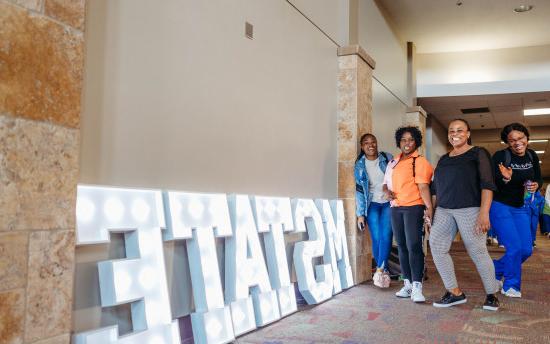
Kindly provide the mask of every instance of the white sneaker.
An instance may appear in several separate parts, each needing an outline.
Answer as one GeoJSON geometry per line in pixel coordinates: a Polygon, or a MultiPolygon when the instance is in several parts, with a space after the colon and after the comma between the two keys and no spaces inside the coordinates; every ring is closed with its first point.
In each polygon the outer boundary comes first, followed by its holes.
{"type": "Polygon", "coordinates": [[[412,286],[409,280],[407,279],[404,280],[404,285],[399,291],[395,293],[396,296],[402,298],[409,298],[411,295],[412,290],[412,286]]]}
{"type": "Polygon", "coordinates": [[[413,282],[413,285],[411,293],[411,297],[412,301],[416,303],[416,302],[420,303],[421,302],[425,302],[425,298],[423,294],[422,293],[422,283],[420,282],[413,282]]]}
{"type": "Polygon", "coordinates": [[[378,287],[383,288],[383,281],[382,272],[377,270],[373,276],[373,281],[374,285],[378,287]]]}
{"type": "Polygon", "coordinates": [[[501,290],[501,293],[508,297],[515,298],[521,298],[521,292],[516,290],[513,288],[509,288],[507,291],[501,290]]]}

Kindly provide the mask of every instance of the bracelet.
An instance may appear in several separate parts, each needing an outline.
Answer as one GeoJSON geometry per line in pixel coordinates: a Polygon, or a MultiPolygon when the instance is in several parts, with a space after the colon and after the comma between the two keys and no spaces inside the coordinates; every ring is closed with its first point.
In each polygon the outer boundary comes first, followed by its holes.
{"type": "Polygon", "coordinates": [[[511,181],[511,177],[510,179],[507,179],[503,177],[502,180],[504,183],[507,183],[511,181]]]}

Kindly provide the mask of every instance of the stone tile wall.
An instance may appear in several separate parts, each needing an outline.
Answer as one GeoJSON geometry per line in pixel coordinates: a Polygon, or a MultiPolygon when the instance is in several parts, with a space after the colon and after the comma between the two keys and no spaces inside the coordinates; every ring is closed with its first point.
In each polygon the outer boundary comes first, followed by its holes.
{"type": "Polygon", "coordinates": [[[420,106],[412,106],[414,107],[409,107],[403,117],[403,125],[410,125],[419,127],[424,141],[423,145],[419,148],[419,152],[421,155],[425,155],[426,149],[425,145],[426,143],[426,124],[427,114],[424,109],[420,106]]]}
{"type": "Polygon", "coordinates": [[[74,269],[75,215],[76,188],[78,175],[79,129],[83,67],[85,0],[0,0],[0,320],[0,343],[69,343],[70,339],[74,269]]]}
{"type": "Polygon", "coordinates": [[[355,160],[360,150],[358,142],[361,135],[371,131],[372,105],[372,72],[374,68],[374,60],[360,47],[356,45],[339,48],[338,52],[339,58],[339,68],[337,84],[338,92],[338,197],[343,200],[346,219],[347,238],[351,264],[355,282],[360,283],[371,278],[371,265],[372,257],[370,236],[367,231],[362,233],[357,230],[355,210],[355,191],[354,170],[355,160]]]}

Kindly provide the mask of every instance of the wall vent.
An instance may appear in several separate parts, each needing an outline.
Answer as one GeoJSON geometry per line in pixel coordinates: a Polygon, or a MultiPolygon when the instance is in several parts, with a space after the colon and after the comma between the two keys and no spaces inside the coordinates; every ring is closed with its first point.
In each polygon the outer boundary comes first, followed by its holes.
{"type": "Polygon", "coordinates": [[[245,36],[250,39],[253,39],[253,25],[251,23],[247,22],[245,22],[245,36]]]}
{"type": "Polygon", "coordinates": [[[485,113],[489,113],[490,111],[488,107],[481,107],[477,108],[471,108],[461,109],[461,112],[464,114],[470,114],[485,113]]]}

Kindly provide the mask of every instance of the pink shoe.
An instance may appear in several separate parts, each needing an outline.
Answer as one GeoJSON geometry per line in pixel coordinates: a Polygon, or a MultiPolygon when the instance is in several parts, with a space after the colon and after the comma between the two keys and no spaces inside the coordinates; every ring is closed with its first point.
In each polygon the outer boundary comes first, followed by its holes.
{"type": "Polygon", "coordinates": [[[390,286],[391,279],[388,272],[386,271],[382,273],[382,284],[381,288],[389,288],[390,286]]]}
{"type": "Polygon", "coordinates": [[[373,276],[373,282],[375,286],[382,288],[384,288],[383,285],[383,275],[381,271],[376,271],[374,275],[373,276]]]}

